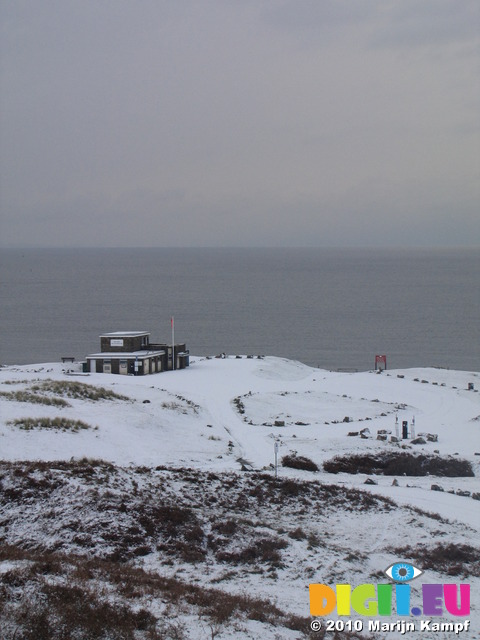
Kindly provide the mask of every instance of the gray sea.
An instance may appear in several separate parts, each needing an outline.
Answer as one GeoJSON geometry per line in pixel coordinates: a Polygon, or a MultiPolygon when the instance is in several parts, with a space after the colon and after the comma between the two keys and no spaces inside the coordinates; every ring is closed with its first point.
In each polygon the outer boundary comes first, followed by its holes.
{"type": "Polygon", "coordinates": [[[104,332],[130,330],[151,331],[151,341],[168,342],[171,338],[170,317],[175,316],[175,341],[186,343],[192,355],[241,354],[283,356],[326,369],[372,370],[375,354],[386,354],[388,368],[435,366],[480,371],[480,249],[451,250],[305,249],[246,249],[150,248],[146,249],[3,249],[0,255],[0,277],[1,327],[0,364],[15,364],[57,361],[63,356],[73,356],[80,360],[99,349],[99,335],[104,332]]]}

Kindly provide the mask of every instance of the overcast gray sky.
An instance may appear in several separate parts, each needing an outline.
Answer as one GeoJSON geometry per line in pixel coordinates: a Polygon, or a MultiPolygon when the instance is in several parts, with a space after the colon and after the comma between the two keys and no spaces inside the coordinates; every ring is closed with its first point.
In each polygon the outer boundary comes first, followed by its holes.
{"type": "Polygon", "coordinates": [[[2,25],[1,76],[1,245],[8,246],[480,246],[480,82],[479,77],[480,3],[476,0],[46,0],[0,0],[2,25]]]}

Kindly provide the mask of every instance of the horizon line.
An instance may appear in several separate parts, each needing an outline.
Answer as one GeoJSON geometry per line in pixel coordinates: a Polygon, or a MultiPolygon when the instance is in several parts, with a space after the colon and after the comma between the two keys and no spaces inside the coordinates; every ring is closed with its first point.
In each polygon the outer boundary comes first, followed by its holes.
{"type": "Polygon", "coordinates": [[[229,250],[275,250],[310,250],[314,249],[323,250],[480,250],[480,244],[457,244],[455,245],[252,245],[150,245],[146,246],[138,245],[118,245],[114,246],[104,245],[24,245],[0,246],[0,251],[5,250],[147,250],[168,249],[175,250],[179,249],[214,250],[224,249],[229,250]]]}

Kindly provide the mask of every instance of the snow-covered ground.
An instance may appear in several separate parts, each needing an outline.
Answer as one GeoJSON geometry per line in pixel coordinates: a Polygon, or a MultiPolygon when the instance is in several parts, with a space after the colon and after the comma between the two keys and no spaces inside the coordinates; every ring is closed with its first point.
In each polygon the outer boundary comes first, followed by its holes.
{"type": "MultiPolygon", "coordinates": [[[[273,509],[272,517],[262,516],[268,529],[292,528],[297,519],[302,529],[315,529],[320,536],[334,533],[339,542],[322,563],[301,541],[290,538],[278,580],[247,572],[232,579],[222,578],[223,587],[232,594],[242,589],[273,600],[296,615],[308,616],[308,583],[313,582],[351,581],[352,585],[372,581],[372,572],[378,574],[395,560],[391,552],[393,548],[451,543],[477,546],[480,524],[480,502],[471,496],[480,491],[480,373],[428,368],[378,372],[340,373],[311,368],[298,362],[272,357],[230,357],[222,358],[192,358],[189,369],[142,377],[81,373],[78,365],[47,364],[0,368],[0,455],[1,461],[102,459],[124,469],[143,466],[152,468],[152,477],[161,473],[153,468],[189,468],[199,474],[235,474],[241,484],[251,471],[274,475],[275,446],[278,442],[278,477],[340,485],[344,490],[359,489],[396,502],[396,511],[350,514],[343,509],[333,510],[327,520],[310,524],[288,504],[282,526],[282,510],[273,509]],[[402,451],[470,461],[474,477],[401,476],[397,477],[367,474],[326,473],[321,465],[336,456],[402,451]],[[52,398],[53,394],[40,388],[46,380],[71,381],[103,387],[128,398],[96,401],[63,397],[71,406],[61,407],[20,401],[11,394],[40,387],[39,394],[52,398]],[[13,421],[28,417],[68,418],[85,422],[91,427],[74,432],[49,429],[20,429],[13,421]],[[417,434],[431,434],[437,437],[422,444],[411,444],[411,437],[398,443],[389,441],[405,419],[417,434]],[[319,466],[318,473],[282,467],[281,458],[291,454],[307,457],[319,466]],[[357,553],[362,560],[356,569],[344,558],[357,553]],[[386,431],[387,441],[377,439],[377,431],[386,431]],[[439,484],[445,491],[431,491],[432,484],[439,484]],[[366,436],[348,435],[368,428],[366,436]],[[377,484],[364,484],[368,476],[377,484]]],[[[480,638],[479,577],[466,578],[472,585],[472,629],[459,637],[480,638]]],[[[198,566],[183,564],[160,568],[166,574],[198,579],[198,566]]],[[[33,539],[36,519],[25,515],[28,525],[16,530],[15,545],[21,541],[18,532],[33,539]]],[[[218,580],[222,567],[215,562],[200,582],[208,585],[218,580]]],[[[158,557],[146,554],[141,565],[159,571],[158,557]]],[[[431,582],[452,582],[452,578],[430,570],[431,582]]],[[[243,637],[256,637],[252,627],[246,626],[243,637]]],[[[393,631],[383,637],[398,637],[393,631]]],[[[427,638],[427,633],[409,636],[427,638]]],[[[224,629],[219,637],[230,637],[224,629]]],[[[438,632],[435,637],[452,637],[438,632]]]]}
{"type": "MultiPolygon", "coordinates": [[[[142,377],[99,374],[65,375],[65,365],[8,366],[0,369],[0,391],[9,392],[28,388],[42,380],[69,380],[105,387],[129,398],[131,402],[109,401],[91,402],[66,398],[72,407],[62,408],[13,402],[0,397],[0,458],[6,460],[38,459],[47,460],[93,457],[124,465],[183,465],[205,470],[240,470],[242,459],[258,470],[269,468],[274,462],[274,441],[279,441],[278,459],[291,452],[307,456],[318,464],[337,455],[398,449],[398,445],[376,440],[378,430],[386,430],[395,436],[396,417],[399,423],[415,420],[415,432],[437,434],[438,442],[410,446],[416,452],[456,455],[471,461],[478,478],[480,462],[480,373],[437,369],[408,369],[403,371],[340,373],[310,368],[300,363],[272,357],[261,359],[228,357],[224,359],[193,358],[189,369],[142,377]],[[58,416],[81,420],[98,429],[75,433],[40,430],[21,430],[7,423],[23,416],[58,416]],[[369,428],[370,438],[364,439],[346,434],[369,428]],[[468,383],[474,383],[474,391],[468,391],[468,383]],[[282,420],[286,426],[271,426],[282,420]]],[[[425,507],[421,496],[432,483],[428,478],[400,481],[401,485],[418,484],[423,490],[406,492],[412,501],[425,507]]],[[[446,516],[464,518],[470,523],[479,523],[461,507],[457,514],[450,496],[440,496],[446,505],[446,516]]],[[[475,488],[477,478],[444,481],[444,489],[475,488]]],[[[391,480],[378,478],[379,484],[386,493],[400,497],[398,488],[390,489],[391,480]]],[[[347,477],[351,485],[363,484],[365,477],[347,477]]],[[[335,480],[345,482],[347,478],[338,476],[335,480]]],[[[312,477],[305,472],[300,477],[312,477]]]]}

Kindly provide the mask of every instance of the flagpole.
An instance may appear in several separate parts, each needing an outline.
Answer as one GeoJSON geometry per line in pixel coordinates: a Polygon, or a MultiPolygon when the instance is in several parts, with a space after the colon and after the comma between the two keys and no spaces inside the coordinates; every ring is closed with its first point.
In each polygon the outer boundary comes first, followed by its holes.
{"type": "Polygon", "coordinates": [[[172,316],[171,319],[172,339],[172,370],[175,370],[175,350],[174,331],[174,316],[172,316]]]}

